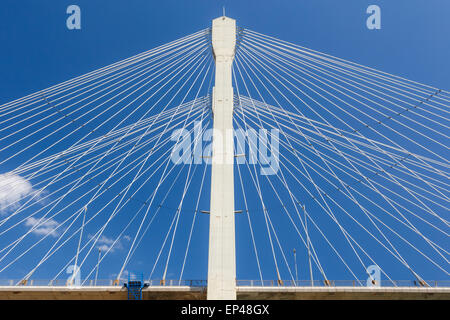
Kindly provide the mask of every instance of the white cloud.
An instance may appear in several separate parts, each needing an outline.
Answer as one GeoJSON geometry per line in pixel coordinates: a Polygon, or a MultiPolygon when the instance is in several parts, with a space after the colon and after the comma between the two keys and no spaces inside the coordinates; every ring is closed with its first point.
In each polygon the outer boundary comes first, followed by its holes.
{"type": "Polygon", "coordinates": [[[101,235],[99,239],[97,241],[97,248],[103,252],[104,252],[108,251],[111,247],[110,253],[119,250],[123,249],[123,247],[122,240],[129,241],[132,239],[130,237],[126,235],[121,239],[114,243],[115,239],[107,237],[108,236],[102,235],[101,235]]]}
{"type": "MultiPolygon", "coordinates": [[[[130,278],[136,278],[136,275],[134,273],[127,271],[129,270],[124,270],[121,275],[120,278],[120,279],[125,280],[130,276],[130,278]]],[[[115,280],[116,279],[117,279],[118,274],[116,273],[112,273],[111,275],[110,273],[110,278],[115,280]]]]}
{"type": "MultiPolygon", "coordinates": [[[[46,218],[45,217],[37,227],[32,232],[33,234],[38,235],[46,235],[56,228],[59,225],[58,222],[53,219],[49,219],[48,222],[46,218]]],[[[25,222],[25,226],[32,228],[39,223],[39,219],[38,218],[30,217],[31,218],[27,218],[25,222]]],[[[59,236],[57,231],[50,233],[50,236],[55,237],[59,236]]]]}
{"type": "Polygon", "coordinates": [[[9,173],[0,174],[0,214],[18,207],[19,201],[33,191],[31,183],[27,180],[23,178],[16,174],[9,173]]]}

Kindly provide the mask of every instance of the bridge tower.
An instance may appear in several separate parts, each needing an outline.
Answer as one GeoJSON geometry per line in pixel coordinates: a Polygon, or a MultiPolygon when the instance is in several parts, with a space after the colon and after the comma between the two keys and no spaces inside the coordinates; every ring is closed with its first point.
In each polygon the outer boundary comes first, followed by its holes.
{"type": "Polygon", "coordinates": [[[236,23],[234,19],[223,16],[212,21],[212,44],[215,61],[215,84],[213,91],[212,109],[213,113],[213,137],[211,179],[210,219],[209,242],[208,277],[207,299],[218,300],[236,300],[236,272],[235,239],[234,194],[234,175],[233,171],[234,159],[233,122],[233,99],[232,76],[232,64],[235,52],[236,38],[236,23]]]}

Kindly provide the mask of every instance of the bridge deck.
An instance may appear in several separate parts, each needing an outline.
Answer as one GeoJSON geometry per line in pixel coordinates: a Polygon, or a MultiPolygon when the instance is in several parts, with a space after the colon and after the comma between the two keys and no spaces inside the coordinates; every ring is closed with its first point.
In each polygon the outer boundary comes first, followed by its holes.
{"type": "MultiPolygon", "coordinates": [[[[327,300],[332,299],[336,300],[347,299],[357,300],[362,299],[394,299],[398,300],[411,299],[429,299],[450,300],[450,287],[378,287],[374,288],[364,287],[261,287],[237,286],[237,300],[244,300],[327,300]]],[[[48,286],[0,286],[0,300],[99,300],[127,300],[127,288],[116,286],[55,287],[48,286]]],[[[143,289],[143,298],[151,300],[201,300],[206,299],[206,287],[174,286],[153,286],[143,289]]]]}

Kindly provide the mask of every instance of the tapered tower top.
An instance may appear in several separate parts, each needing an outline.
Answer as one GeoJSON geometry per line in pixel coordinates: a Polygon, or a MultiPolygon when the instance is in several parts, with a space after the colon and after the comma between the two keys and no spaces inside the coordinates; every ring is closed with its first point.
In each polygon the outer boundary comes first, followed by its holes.
{"type": "Polygon", "coordinates": [[[212,40],[213,50],[215,58],[219,56],[224,56],[233,57],[235,52],[236,36],[236,22],[234,19],[224,16],[217,18],[212,21],[212,40]]]}

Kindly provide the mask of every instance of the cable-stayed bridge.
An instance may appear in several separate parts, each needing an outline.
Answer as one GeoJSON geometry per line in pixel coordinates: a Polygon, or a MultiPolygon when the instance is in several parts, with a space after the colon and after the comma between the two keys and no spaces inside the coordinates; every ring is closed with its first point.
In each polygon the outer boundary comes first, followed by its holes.
{"type": "Polygon", "coordinates": [[[123,284],[141,278],[144,298],[248,299],[279,298],[305,299],[348,298],[449,298],[450,286],[448,267],[448,145],[450,92],[407,79],[236,26],[235,20],[224,16],[213,20],[212,27],[0,106],[0,298],[127,298],[123,284]]]}

